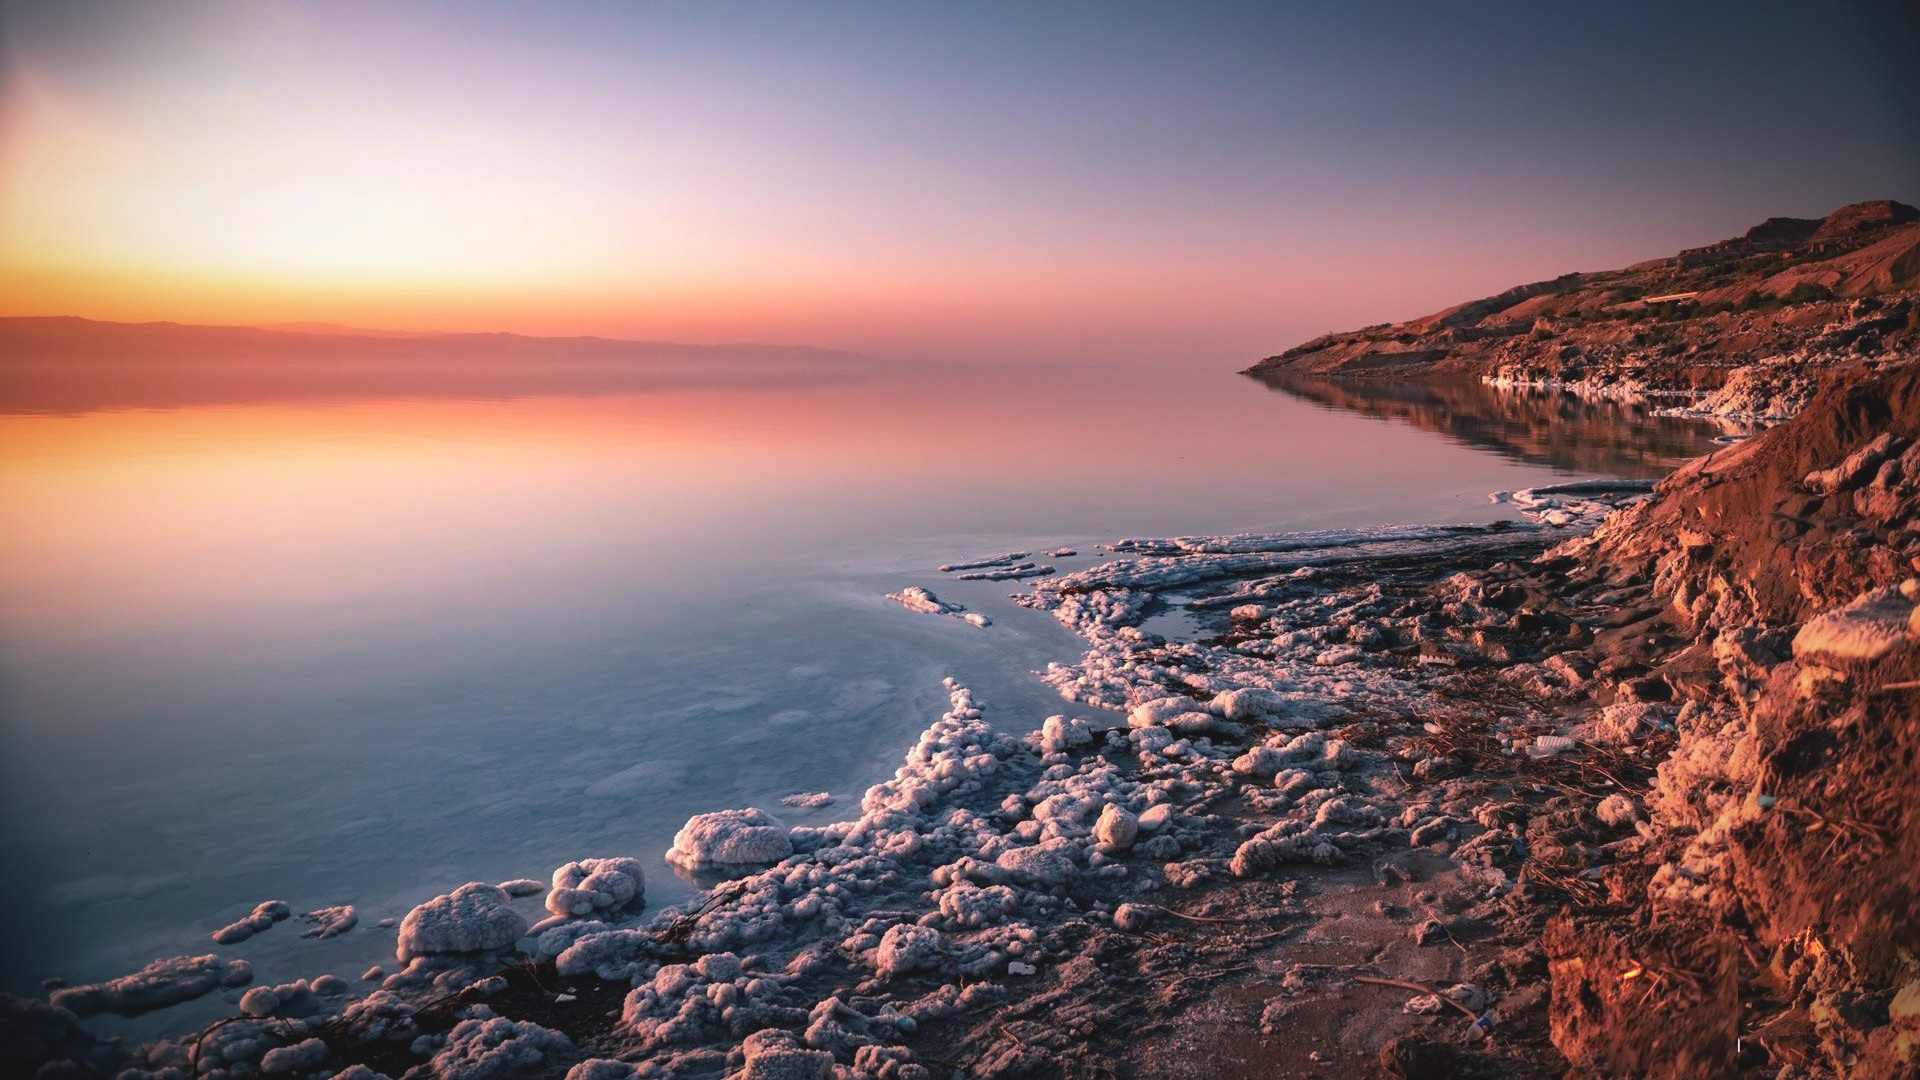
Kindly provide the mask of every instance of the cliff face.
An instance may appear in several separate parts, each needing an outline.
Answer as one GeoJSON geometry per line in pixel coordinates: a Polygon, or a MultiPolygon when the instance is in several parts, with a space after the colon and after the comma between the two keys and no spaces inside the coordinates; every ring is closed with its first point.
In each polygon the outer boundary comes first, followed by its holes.
{"type": "Polygon", "coordinates": [[[1771,218],[1733,239],[1618,270],[1575,274],[1521,286],[1410,321],[1324,336],[1258,362],[1247,372],[1388,377],[1448,374],[1573,383],[1598,379],[1657,389],[1714,389],[1732,368],[1775,356],[1824,365],[1871,358],[1920,348],[1920,210],[1886,199],[1845,206],[1821,219],[1771,218]]]}

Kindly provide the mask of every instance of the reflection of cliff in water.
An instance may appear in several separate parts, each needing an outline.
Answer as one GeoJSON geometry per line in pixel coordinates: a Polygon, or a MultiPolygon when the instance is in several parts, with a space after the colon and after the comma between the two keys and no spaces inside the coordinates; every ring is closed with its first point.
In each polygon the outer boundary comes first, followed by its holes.
{"type": "Polygon", "coordinates": [[[1402,380],[1313,378],[1285,372],[1268,372],[1249,376],[1273,390],[1332,409],[1403,421],[1473,447],[1491,450],[1508,457],[1573,471],[1648,478],[1663,476],[1685,460],[1712,450],[1715,435],[1748,429],[1725,424],[1655,416],[1654,410],[1672,402],[1595,399],[1561,391],[1534,389],[1495,389],[1473,379],[1402,380]]]}

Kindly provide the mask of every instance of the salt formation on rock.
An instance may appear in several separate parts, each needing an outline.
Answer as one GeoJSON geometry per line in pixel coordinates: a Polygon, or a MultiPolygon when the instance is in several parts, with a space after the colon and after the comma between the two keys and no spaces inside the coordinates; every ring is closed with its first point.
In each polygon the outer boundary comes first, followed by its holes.
{"type": "Polygon", "coordinates": [[[939,599],[934,593],[921,586],[908,586],[899,593],[889,593],[885,598],[894,600],[911,611],[928,614],[947,614],[960,612],[965,610],[963,606],[948,603],[939,599]]]}
{"type": "Polygon", "coordinates": [[[537,879],[527,878],[519,878],[499,883],[499,887],[511,898],[517,898],[542,895],[547,889],[547,884],[537,879]]]}
{"type": "Polygon", "coordinates": [[[301,980],[273,986],[254,986],[241,997],[239,1008],[241,1014],[250,1017],[275,1017],[303,1019],[329,1009],[331,1001],[345,996],[349,989],[344,980],[328,975],[309,980],[301,980]]]}
{"type": "Polygon", "coordinates": [[[249,915],[212,933],[211,937],[216,943],[226,945],[237,944],[289,917],[291,913],[290,907],[285,901],[271,900],[259,903],[249,915]]]}
{"type": "Polygon", "coordinates": [[[1041,576],[1055,572],[1053,567],[1027,561],[1005,566],[961,572],[954,575],[957,580],[976,580],[999,581],[1041,576]]]}
{"type": "Polygon", "coordinates": [[[794,848],[787,826],[776,817],[758,809],[749,808],[694,815],[676,835],[666,857],[671,864],[690,872],[750,868],[780,861],[792,853],[794,848]]]}
{"type": "Polygon", "coordinates": [[[401,962],[426,955],[476,953],[509,947],[530,930],[527,920],[509,906],[509,895],[498,886],[474,882],[411,909],[400,924],[396,956],[401,962]]]}
{"type": "Polygon", "coordinates": [[[607,912],[639,903],[644,899],[645,881],[643,864],[635,858],[585,859],[567,863],[554,871],[545,904],[548,911],[561,917],[582,917],[601,912],[607,912]]]}
{"type": "Polygon", "coordinates": [[[986,569],[1001,568],[1012,566],[1030,558],[1031,552],[1020,551],[968,561],[943,564],[937,568],[940,572],[947,573],[986,569]]]}
{"type": "Polygon", "coordinates": [[[321,908],[303,914],[303,919],[312,925],[300,935],[304,938],[328,939],[341,935],[353,929],[358,923],[358,913],[351,904],[321,908]]]}
{"type": "Polygon", "coordinates": [[[55,990],[50,1003],[83,1018],[105,1012],[132,1016],[197,998],[219,988],[244,985],[252,979],[252,966],[243,960],[226,960],[212,954],[190,957],[178,957],[155,960],[140,971],[105,982],[55,990]]]}
{"type": "Polygon", "coordinates": [[[564,1035],[532,1023],[493,1017],[462,1020],[448,1035],[445,1046],[432,1057],[427,1069],[436,1080],[508,1080],[538,1074],[551,1058],[570,1049],[572,1044],[564,1035]]]}
{"type": "Polygon", "coordinates": [[[968,612],[964,605],[944,601],[922,586],[910,586],[897,593],[886,594],[886,598],[896,601],[911,611],[927,614],[944,614],[953,615],[980,628],[986,628],[992,621],[982,614],[968,612]]]}

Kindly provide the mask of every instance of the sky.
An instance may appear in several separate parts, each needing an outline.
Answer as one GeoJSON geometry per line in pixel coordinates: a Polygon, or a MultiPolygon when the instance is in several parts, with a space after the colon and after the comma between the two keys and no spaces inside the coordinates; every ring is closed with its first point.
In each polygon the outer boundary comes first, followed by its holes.
{"type": "Polygon", "coordinates": [[[1327,330],[1401,319],[1570,270],[1601,270],[1724,238],[1772,215],[1816,216],[1862,198],[1920,199],[1920,14],[1911,3],[1781,4],[1240,3],[567,0],[0,0],[0,315],[71,314],[103,319],[262,324],[317,321],[403,330],[487,330],[683,341],[809,344],[940,361],[1241,365],[1327,330]]]}

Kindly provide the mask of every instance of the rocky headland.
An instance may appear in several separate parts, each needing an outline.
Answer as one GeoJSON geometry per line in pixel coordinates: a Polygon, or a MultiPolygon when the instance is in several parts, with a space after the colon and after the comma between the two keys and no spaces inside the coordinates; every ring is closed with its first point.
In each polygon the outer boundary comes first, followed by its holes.
{"type": "Polygon", "coordinates": [[[1418,376],[1465,376],[1503,385],[1565,388],[1588,394],[1668,396],[1674,408],[1729,418],[1783,419],[1806,404],[1823,369],[1877,364],[1913,353],[1920,344],[1920,210],[1894,200],[1849,204],[1820,219],[1770,218],[1738,237],[1614,271],[1571,274],[1519,286],[1410,321],[1327,335],[1258,362],[1247,373],[1268,380],[1295,377],[1390,379],[1418,376]]]}
{"type": "MultiPolygon", "coordinates": [[[[476,882],[415,908],[393,933],[396,962],[361,985],[329,976],[244,991],[246,961],[223,953],[160,960],[122,979],[0,1006],[0,1059],[10,1073],[128,1079],[642,1077],[1910,1077],[1920,1071],[1920,366],[1915,355],[1913,212],[1898,203],[1850,208],[1819,222],[1776,220],[1727,245],[1583,282],[1465,307],[1407,329],[1340,335],[1262,364],[1263,375],[1324,380],[1468,374],[1491,381],[1590,386],[1595,379],[1704,390],[1779,350],[1814,387],[1791,417],[1657,479],[1580,482],[1499,495],[1517,518],[1483,525],[1121,539],[1067,573],[1025,552],[959,561],[928,574],[991,574],[1084,640],[1084,654],[1039,674],[1066,703],[1053,717],[997,715],[962,685],[885,781],[844,822],[791,828],[765,809],[718,809],[688,822],[668,855],[705,889],[695,903],[645,912],[647,873],[627,851],[567,863],[549,881],[476,882]],[[82,1018],[137,1013],[208,993],[231,995],[235,1015],[207,1029],[132,1047],[94,1039],[82,1018]],[[1644,303],[1655,291],[1729,277],[1691,300],[1732,308],[1671,318],[1644,303]],[[1772,281],[1764,300],[1702,300],[1715,289],[1772,281]],[[1834,297],[1785,299],[1812,280],[1834,297]]],[[[895,597],[928,617],[976,615],[919,583],[895,597]]],[[[215,941],[229,949],[287,916],[271,901],[215,941]]],[[[1551,443],[1553,409],[1500,437],[1551,443]]]]}

